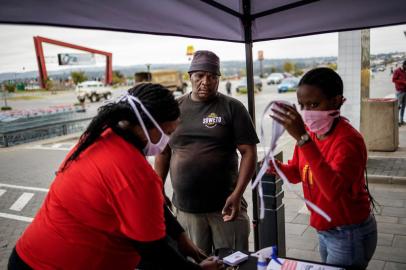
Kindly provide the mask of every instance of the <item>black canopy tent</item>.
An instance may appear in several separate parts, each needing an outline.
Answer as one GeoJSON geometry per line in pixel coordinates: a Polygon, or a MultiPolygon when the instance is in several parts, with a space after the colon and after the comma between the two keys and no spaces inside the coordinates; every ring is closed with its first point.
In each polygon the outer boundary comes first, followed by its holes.
{"type": "Polygon", "coordinates": [[[0,17],[0,23],[44,25],[106,30],[179,36],[246,43],[246,61],[248,84],[248,99],[249,111],[254,120],[255,115],[253,83],[252,52],[252,42],[330,32],[365,28],[406,23],[406,0],[248,0],[114,0],[77,0],[73,1],[57,0],[22,0],[18,1],[8,0],[1,0],[0,17]]]}
{"type": "MultiPolygon", "coordinates": [[[[0,13],[0,23],[56,26],[141,33],[178,36],[245,43],[248,96],[248,110],[255,124],[255,106],[253,84],[253,67],[252,46],[253,42],[331,32],[401,24],[406,23],[406,0],[252,0],[100,0],[76,0],[72,1],[60,0],[22,0],[18,1],[8,0],[1,0],[0,13]]],[[[253,199],[254,209],[256,209],[256,200],[253,199]]],[[[254,221],[258,215],[254,210],[254,221]]]]}

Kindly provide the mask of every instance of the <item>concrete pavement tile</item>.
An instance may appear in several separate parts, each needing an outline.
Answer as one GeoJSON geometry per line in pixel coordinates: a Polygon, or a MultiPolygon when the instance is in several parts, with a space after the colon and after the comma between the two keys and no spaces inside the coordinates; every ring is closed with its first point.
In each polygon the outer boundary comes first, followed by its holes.
{"type": "Polygon", "coordinates": [[[378,228],[378,231],[382,233],[393,234],[406,235],[406,226],[405,224],[401,224],[383,223],[379,223],[377,224],[378,228]]]}
{"type": "MultiPolygon", "coordinates": [[[[286,198],[293,199],[297,199],[299,200],[298,196],[294,193],[290,191],[286,191],[285,189],[284,196],[285,194],[284,199],[286,198]]],[[[292,187],[295,187],[295,191],[296,190],[300,193],[298,194],[303,194],[302,189],[303,188],[299,185],[297,185],[292,187]],[[300,189],[297,189],[297,187],[300,187],[300,189]]]]}
{"type": "Polygon", "coordinates": [[[395,176],[391,177],[390,185],[391,184],[398,184],[405,185],[406,187],[406,177],[402,176],[395,176]]]}
{"type": "Polygon", "coordinates": [[[384,199],[388,198],[393,199],[406,200],[406,196],[405,189],[401,190],[379,190],[375,190],[372,194],[377,201],[379,201],[379,199],[384,199]]]}
{"type": "Polygon", "coordinates": [[[383,260],[389,262],[406,263],[406,249],[382,246],[377,246],[375,253],[373,257],[374,259],[383,260]]]}
{"type": "MultiPolygon", "coordinates": [[[[393,247],[398,247],[406,250],[406,236],[396,235],[394,237],[393,243],[393,247]]],[[[406,254],[404,254],[405,255],[406,257],[406,254]]]]}
{"type": "Polygon", "coordinates": [[[371,260],[368,265],[367,270],[383,270],[385,265],[385,262],[384,261],[376,260],[371,260]]]}
{"type": "Polygon", "coordinates": [[[285,198],[284,197],[283,202],[285,205],[285,209],[293,210],[298,211],[304,204],[305,203],[297,198],[285,198]]]}
{"type": "Polygon", "coordinates": [[[287,257],[296,258],[306,260],[310,260],[316,262],[321,262],[321,260],[320,255],[318,251],[313,251],[303,250],[291,248],[287,250],[287,257]]]}
{"type": "Polygon", "coordinates": [[[399,218],[399,223],[402,224],[406,224],[406,218],[399,218]]]}
{"type": "Polygon", "coordinates": [[[376,221],[379,223],[397,223],[399,222],[399,218],[397,217],[385,216],[379,215],[375,215],[376,221]]]}
{"type": "Polygon", "coordinates": [[[318,240],[314,238],[310,238],[301,236],[288,235],[286,238],[286,245],[288,249],[291,248],[295,249],[308,250],[315,251],[316,248],[318,244],[318,240]]]}
{"type": "Polygon", "coordinates": [[[303,232],[302,236],[308,238],[312,239],[316,239],[318,242],[318,236],[315,229],[312,227],[308,226],[304,232],[303,232]]]}
{"type": "Polygon", "coordinates": [[[386,262],[384,270],[406,270],[406,264],[401,263],[387,262],[386,262]]]}
{"type": "Polygon", "coordinates": [[[291,223],[300,224],[309,225],[310,216],[305,214],[298,214],[292,221],[291,223]]]}
{"type": "Polygon", "coordinates": [[[371,191],[376,191],[378,192],[372,192],[373,194],[377,193],[378,196],[379,194],[379,192],[382,191],[386,191],[401,190],[406,191],[406,187],[405,185],[393,184],[387,185],[389,184],[370,184],[369,187],[371,191]]]}
{"type": "Polygon", "coordinates": [[[384,206],[382,210],[382,215],[389,216],[402,217],[406,217],[406,208],[396,207],[390,207],[384,206]]]}
{"type": "Polygon", "coordinates": [[[308,225],[297,224],[289,223],[285,223],[285,227],[286,235],[302,235],[308,226],[308,225]]]}
{"type": "Polygon", "coordinates": [[[292,222],[293,219],[298,215],[297,211],[285,211],[285,223],[289,223],[292,222]]]}
{"type": "Polygon", "coordinates": [[[398,199],[382,198],[378,198],[380,199],[376,199],[380,205],[384,206],[397,207],[404,207],[405,205],[405,200],[398,199]]]}
{"type": "Polygon", "coordinates": [[[393,234],[379,233],[378,234],[378,245],[383,246],[392,246],[393,240],[394,239],[394,235],[393,234]]]}

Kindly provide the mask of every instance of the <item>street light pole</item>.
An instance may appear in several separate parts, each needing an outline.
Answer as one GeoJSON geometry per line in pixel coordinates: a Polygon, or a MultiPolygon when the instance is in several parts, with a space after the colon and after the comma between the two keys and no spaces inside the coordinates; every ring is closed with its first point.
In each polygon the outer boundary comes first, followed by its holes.
{"type": "Polygon", "coordinates": [[[3,92],[4,106],[5,107],[7,108],[8,107],[7,100],[7,94],[5,85],[3,83],[2,89],[3,87],[3,92]]]}

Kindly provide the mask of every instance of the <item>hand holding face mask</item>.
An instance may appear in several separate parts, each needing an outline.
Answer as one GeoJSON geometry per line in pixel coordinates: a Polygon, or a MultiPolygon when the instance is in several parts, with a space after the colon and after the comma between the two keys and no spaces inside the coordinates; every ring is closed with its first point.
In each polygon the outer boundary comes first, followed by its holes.
{"type": "Polygon", "coordinates": [[[279,109],[272,109],[274,115],[270,115],[273,119],[285,127],[289,134],[297,140],[300,140],[301,136],[306,133],[305,125],[312,132],[320,136],[325,134],[329,132],[333,125],[335,119],[340,116],[340,111],[338,110],[319,111],[313,110],[303,110],[300,114],[296,109],[295,105],[291,106],[281,103],[277,103],[279,109]]]}
{"type": "Polygon", "coordinates": [[[295,105],[291,106],[286,104],[280,103],[274,103],[278,106],[272,109],[273,114],[270,115],[273,119],[284,127],[288,132],[291,136],[297,140],[300,140],[301,136],[306,133],[305,125],[300,114],[296,109],[295,105]]]}

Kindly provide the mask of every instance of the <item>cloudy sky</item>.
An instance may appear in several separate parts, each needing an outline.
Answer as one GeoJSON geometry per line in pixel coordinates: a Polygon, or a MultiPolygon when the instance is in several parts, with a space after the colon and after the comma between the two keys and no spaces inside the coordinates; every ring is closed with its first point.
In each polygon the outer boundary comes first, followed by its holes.
{"type": "MultiPolygon", "coordinates": [[[[113,52],[113,65],[125,66],[141,64],[168,63],[187,63],[186,49],[187,45],[193,45],[195,50],[208,49],[217,53],[222,60],[241,60],[245,59],[244,45],[228,42],[211,41],[207,40],[124,33],[106,31],[74,29],[54,27],[5,25],[0,23],[0,72],[19,72],[37,69],[33,40],[32,36],[42,36],[101,50],[113,52]]],[[[304,37],[254,43],[253,51],[255,58],[259,49],[264,51],[264,57],[268,59],[277,58],[288,58],[322,56],[336,56],[338,49],[338,33],[331,33],[304,37]]],[[[388,52],[406,51],[406,38],[403,32],[406,31],[406,25],[392,27],[376,28],[371,30],[371,54],[388,52]]],[[[74,50],[51,45],[44,45],[44,48],[48,69],[58,69],[56,56],[58,53],[75,52],[74,50]]],[[[103,65],[103,58],[96,58],[98,65],[103,65]]]]}

